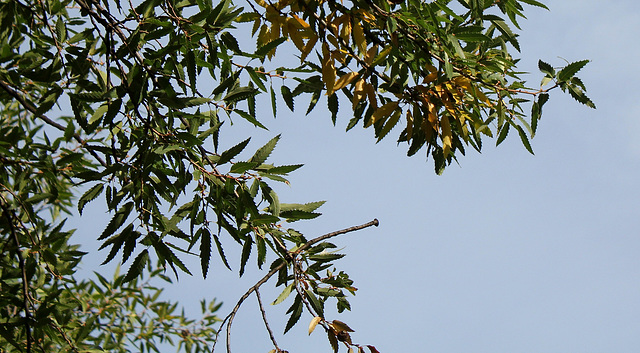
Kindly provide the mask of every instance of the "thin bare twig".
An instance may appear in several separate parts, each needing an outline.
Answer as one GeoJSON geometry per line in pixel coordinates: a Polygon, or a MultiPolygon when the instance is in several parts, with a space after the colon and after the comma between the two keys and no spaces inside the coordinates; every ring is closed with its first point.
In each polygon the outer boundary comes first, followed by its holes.
{"type": "Polygon", "coordinates": [[[259,306],[265,326],[269,334],[271,340],[274,345],[277,353],[281,352],[281,350],[278,345],[276,341],[275,337],[271,329],[267,319],[263,304],[262,303],[260,295],[258,290],[256,288],[255,292],[258,302],[259,306]]]}
{"type": "MultiPolygon", "coordinates": [[[[272,276],[283,268],[288,263],[283,261],[277,266],[272,269],[254,285],[245,292],[238,301],[232,310],[221,323],[222,328],[227,322],[226,333],[226,341],[227,353],[231,352],[230,338],[231,336],[231,327],[233,320],[241,306],[247,298],[263,284],[267,282],[272,276]]],[[[347,228],[333,232],[328,233],[313,239],[312,239],[303,245],[296,251],[291,253],[294,257],[315,244],[324,240],[340,235],[359,230],[373,226],[378,226],[379,222],[376,218],[374,220],[364,224],[347,228]]],[[[219,330],[215,340],[212,345],[211,351],[214,351],[218,338],[219,330]]]]}

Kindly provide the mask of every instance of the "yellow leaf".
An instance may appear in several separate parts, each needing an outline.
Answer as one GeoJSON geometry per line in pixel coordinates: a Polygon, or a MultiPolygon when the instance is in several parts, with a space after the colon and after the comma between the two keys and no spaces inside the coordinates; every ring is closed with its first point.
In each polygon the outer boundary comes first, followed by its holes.
{"type": "Polygon", "coordinates": [[[302,19],[296,15],[294,15],[296,14],[292,15],[291,19],[297,24],[298,28],[302,29],[306,29],[310,28],[310,25],[302,19]]]}
{"type": "Polygon", "coordinates": [[[309,38],[309,39],[307,43],[301,53],[301,61],[302,63],[311,52],[315,46],[317,42],[318,37],[314,35],[309,38]]]}
{"type": "Polygon", "coordinates": [[[443,144],[443,152],[445,157],[448,157],[452,144],[452,135],[451,128],[449,120],[449,117],[445,115],[444,114],[440,121],[441,123],[442,133],[441,137],[443,144]]]}
{"type": "Polygon", "coordinates": [[[353,95],[352,108],[355,109],[359,102],[364,98],[366,94],[364,89],[364,85],[365,83],[364,79],[359,79],[355,84],[353,95]]]}
{"type": "Polygon", "coordinates": [[[364,88],[369,100],[369,104],[376,110],[378,106],[375,92],[374,88],[371,84],[367,83],[365,83],[364,88]]]}
{"type": "Polygon", "coordinates": [[[322,64],[322,79],[325,85],[326,90],[329,92],[333,91],[334,86],[336,77],[336,72],[333,59],[329,50],[328,44],[323,43],[322,49],[323,53],[322,64]]]}
{"type": "Polygon", "coordinates": [[[360,52],[361,53],[365,53],[367,45],[366,40],[363,29],[360,23],[357,19],[353,18],[352,19],[352,26],[354,41],[360,52]]]}
{"type": "MultiPolygon", "coordinates": [[[[376,110],[375,111],[372,115],[370,120],[369,121],[365,126],[365,128],[377,122],[378,120],[386,118],[391,115],[394,110],[398,107],[399,102],[395,101],[393,101],[385,104],[381,107],[376,110]]],[[[333,320],[336,321],[338,320],[333,320]]]]}
{"type": "Polygon", "coordinates": [[[407,110],[406,116],[407,124],[407,129],[406,127],[408,139],[411,139],[413,135],[413,126],[414,120],[413,122],[413,117],[410,110],[407,110]]]}
{"type": "Polygon", "coordinates": [[[330,95],[339,90],[345,87],[353,81],[359,74],[356,72],[351,72],[342,76],[336,81],[332,91],[331,93],[327,92],[327,95],[330,95]]]}
{"type": "Polygon", "coordinates": [[[296,47],[302,52],[304,51],[305,46],[300,33],[298,29],[300,29],[296,26],[296,22],[294,19],[290,19],[287,23],[287,28],[289,33],[289,37],[293,42],[296,47]]]}
{"type": "Polygon", "coordinates": [[[321,317],[315,316],[311,321],[309,325],[309,329],[308,331],[309,335],[312,333],[317,325],[322,319],[321,317]]]}
{"type": "Polygon", "coordinates": [[[376,44],[370,48],[367,52],[364,58],[364,61],[369,65],[371,65],[372,64],[378,49],[378,44],[376,44]]]}

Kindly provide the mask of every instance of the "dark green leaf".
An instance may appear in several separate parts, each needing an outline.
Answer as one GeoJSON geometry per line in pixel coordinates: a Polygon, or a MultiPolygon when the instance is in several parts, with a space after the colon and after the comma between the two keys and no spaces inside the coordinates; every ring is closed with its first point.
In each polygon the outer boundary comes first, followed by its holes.
{"type": "Polygon", "coordinates": [[[147,263],[149,258],[147,249],[145,249],[137,256],[132,264],[122,282],[129,282],[138,277],[142,272],[144,268],[147,263]]]}
{"type": "Polygon", "coordinates": [[[201,240],[200,249],[200,256],[202,273],[204,278],[206,279],[209,267],[211,254],[211,235],[208,229],[205,227],[201,229],[201,233],[200,242],[201,240]]]}
{"type": "Polygon", "coordinates": [[[576,73],[586,65],[591,60],[581,60],[583,61],[574,62],[570,64],[565,67],[559,72],[558,73],[557,77],[559,81],[566,81],[573,77],[576,73]]]}
{"type": "Polygon", "coordinates": [[[295,299],[291,307],[288,309],[287,314],[292,313],[286,324],[284,332],[286,334],[297,322],[300,318],[303,310],[303,304],[301,296],[298,294],[295,299]]]}
{"type": "Polygon", "coordinates": [[[216,163],[216,164],[221,165],[226,163],[230,161],[242,151],[248,144],[251,138],[247,138],[247,139],[236,145],[225,151],[221,154],[219,159],[216,163]]]}
{"type": "Polygon", "coordinates": [[[244,273],[246,264],[247,264],[249,257],[250,256],[253,242],[251,238],[252,237],[247,237],[244,242],[241,257],[241,262],[239,274],[241,277],[244,273]]]}

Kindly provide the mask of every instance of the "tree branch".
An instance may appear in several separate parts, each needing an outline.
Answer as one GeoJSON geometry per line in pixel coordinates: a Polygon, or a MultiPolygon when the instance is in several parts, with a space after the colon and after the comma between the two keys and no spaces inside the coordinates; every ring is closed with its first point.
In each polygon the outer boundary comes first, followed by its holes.
{"type": "MultiPolygon", "coordinates": [[[[64,126],[52,120],[43,114],[36,114],[37,108],[23,97],[12,87],[7,83],[1,80],[0,81],[0,87],[6,92],[13,97],[26,109],[33,114],[38,118],[42,120],[49,125],[63,132],[67,129],[64,126]]],[[[78,143],[87,148],[88,151],[102,166],[107,167],[106,162],[94,151],[88,145],[86,141],[78,134],[74,133],[73,137],[78,143]]]]}
{"type": "MultiPolygon", "coordinates": [[[[227,353],[231,353],[230,339],[231,335],[230,331],[233,320],[245,300],[263,284],[267,282],[270,278],[287,264],[287,263],[283,261],[277,266],[270,270],[268,273],[245,292],[238,301],[232,310],[221,323],[222,328],[227,322],[226,333],[226,341],[227,353]]],[[[379,225],[379,221],[376,219],[364,224],[347,228],[322,235],[307,242],[296,251],[291,253],[294,257],[315,244],[329,238],[366,228],[379,225]]],[[[219,330],[211,350],[213,352],[217,343],[219,330]]]]}
{"type": "Polygon", "coordinates": [[[279,347],[276,341],[273,333],[267,320],[266,313],[263,306],[260,295],[258,290],[256,288],[255,292],[264,323],[269,334],[271,340],[274,345],[275,348],[277,353],[283,352],[282,351],[279,347]]]}

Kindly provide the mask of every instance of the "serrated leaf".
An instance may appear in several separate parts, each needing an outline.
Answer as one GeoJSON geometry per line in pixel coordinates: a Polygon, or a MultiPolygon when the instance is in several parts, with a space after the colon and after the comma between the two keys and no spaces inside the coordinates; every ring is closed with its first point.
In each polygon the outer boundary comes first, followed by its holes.
{"type": "Polygon", "coordinates": [[[270,174],[282,174],[282,175],[290,173],[302,167],[304,165],[302,164],[299,164],[295,165],[289,165],[277,166],[269,169],[268,172],[270,174]]]}
{"type": "Polygon", "coordinates": [[[291,91],[288,87],[283,85],[281,88],[281,91],[282,97],[286,104],[289,109],[293,112],[294,110],[294,105],[293,96],[291,91]]]}
{"type": "Polygon", "coordinates": [[[582,88],[578,86],[572,84],[568,84],[567,87],[568,90],[570,95],[577,101],[591,108],[596,109],[596,107],[594,103],[588,98],[582,88]]]}
{"type": "Polygon", "coordinates": [[[312,290],[305,290],[305,293],[310,305],[319,316],[323,317],[324,315],[324,305],[315,295],[312,290]]]}
{"type": "Polygon", "coordinates": [[[287,314],[292,313],[288,320],[285,327],[284,333],[286,334],[299,320],[303,310],[303,304],[301,296],[298,294],[296,297],[292,306],[288,309],[287,314]]]}
{"type": "Polygon", "coordinates": [[[246,265],[250,256],[253,243],[253,241],[251,237],[247,237],[243,245],[243,247],[241,255],[241,262],[240,269],[239,273],[240,277],[244,274],[245,268],[246,265]]]}
{"type": "Polygon", "coordinates": [[[247,86],[245,87],[237,87],[229,91],[223,99],[224,103],[228,105],[248,98],[254,96],[258,93],[258,89],[251,87],[247,86]]]}
{"type": "Polygon", "coordinates": [[[219,254],[225,266],[230,270],[231,270],[231,268],[229,264],[225,255],[224,250],[220,241],[217,234],[212,234],[219,254]]]}
{"type": "Polygon", "coordinates": [[[236,145],[225,151],[221,154],[219,159],[216,163],[217,165],[221,165],[226,163],[230,161],[242,151],[248,144],[251,138],[247,138],[247,139],[241,142],[236,145]]]}
{"type": "Polygon", "coordinates": [[[327,332],[328,338],[331,345],[334,353],[338,353],[339,347],[337,338],[333,330],[326,330],[327,332]]]}
{"type": "Polygon", "coordinates": [[[262,57],[266,56],[271,51],[276,49],[280,44],[284,43],[287,39],[286,37],[280,37],[267,43],[261,46],[256,50],[255,55],[262,57]]]}
{"type": "Polygon", "coordinates": [[[522,2],[531,5],[543,8],[547,10],[549,10],[549,8],[545,5],[544,4],[534,0],[519,0],[522,2]]]}
{"type": "Polygon", "coordinates": [[[211,252],[211,234],[207,228],[201,228],[200,245],[200,256],[202,273],[204,278],[206,279],[208,272],[210,262],[211,252]]]}
{"type": "Polygon", "coordinates": [[[573,77],[577,72],[583,68],[586,64],[590,62],[590,60],[581,60],[583,61],[574,62],[570,64],[565,67],[560,71],[558,73],[557,77],[559,81],[566,81],[573,77]]]}
{"type": "Polygon", "coordinates": [[[268,142],[265,145],[258,149],[248,162],[253,163],[260,164],[264,163],[272,152],[280,138],[280,135],[277,135],[268,142]]]}
{"type": "Polygon", "coordinates": [[[291,284],[284,288],[284,289],[276,299],[270,304],[272,305],[276,305],[281,303],[290,295],[294,288],[294,283],[291,283],[291,284]]]}
{"type": "Polygon", "coordinates": [[[97,240],[102,240],[110,236],[125,222],[129,215],[133,207],[133,202],[129,202],[117,211],[105,228],[97,240]]]}
{"type": "Polygon", "coordinates": [[[517,130],[521,139],[522,142],[526,149],[533,155],[534,153],[531,146],[528,138],[525,131],[524,130],[521,126],[517,125],[514,124],[514,126],[517,130]]]}
{"type": "Polygon", "coordinates": [[[86,204],[96,198],[102,193],[104,186],[103,184],[99,184],[95,185],[85,192],[82,196],[78,201],[78,205],[77,207],[80,214],[81,215],[86,204]]]}
{"type": "Polygon", "coordinates": [[[277,112],[276,95],[272,85],[271,87],[270,85],[270,95],[272,107],[272,110],[274,118],[277,116],[277,112]]]}
{"type": "Polygon", "coordinates": [[[498,137],[496,141],[496,146],[497,146],[504,141],[507,136],[509,132],[510,126],[508,123],[504,123],[506,124],[503,124],[502,128],[499,133],[498,137]]]}
{"type": "Polygon", "coordinates": [[[317,202],[312,202],[303,204],[293,203],[282,203],[281,206],[281,211],[291,211],[295,210],[307,212],[312,212],[314,211],[323,205],[326,201],[315,201],[317,202]]]}
{"type": "Polygon", "coordinates": [[[539,70],[552,78],[555,77],[555,69],[549,64],[540,60],[539,59],[538,66],[539,70]]]}
{"type": "Polygon", "coordinates": [[[177,109],[182,109],[190,107],[199,106],[206,103],[211,102],[211,99],[202,97],[163,97],[158,99],[159,102],[170,108],[177,109]]]}
{"type": "Polygon", "coordinates": [[[124,283],[129,282],[138,277],[142,272],[149,258],[147,249],[145,249],[137,256],[132,264],[123,280],[124,283]]]}
{"type": "Polygon", "coordinates": [[[332,123],[335,125],[337,120],[337,115],[339,107],[339,103],[338,98],[336,94],[333,94],[328,97],[327,102],[328,108],[332,115],[331,116],[332,123]]]}

